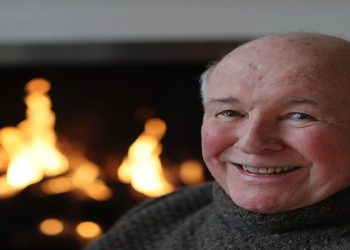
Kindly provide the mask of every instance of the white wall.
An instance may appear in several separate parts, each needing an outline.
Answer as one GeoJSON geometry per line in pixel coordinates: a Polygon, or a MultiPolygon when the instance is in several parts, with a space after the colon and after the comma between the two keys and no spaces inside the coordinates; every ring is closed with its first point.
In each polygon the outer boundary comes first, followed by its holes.
{"type": "Polygon", "coordinates": [[[175,39],[179,40],[194,39],[216,39],[249,38],[268,33],[294,31],[305,31],[320,32],[337,35],[350,39],[350,1],[346,0],[16,0],[15,0],[0,0],[0,44],[56,43],[83,42],[94,42],[142,40],[166,40],[175,39]]]}

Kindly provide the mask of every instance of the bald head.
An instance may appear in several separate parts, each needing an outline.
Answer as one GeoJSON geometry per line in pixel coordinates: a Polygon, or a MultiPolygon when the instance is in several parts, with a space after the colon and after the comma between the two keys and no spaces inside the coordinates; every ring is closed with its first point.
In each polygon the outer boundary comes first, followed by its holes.
{"type": "Polygon", "coordinates": [[[283,53],[287,50],[291,53],[291,55],[295,54],[306,53],[305,55],[310,56],[325,56],[327,52],[335,52],[341,49],[348,48],[349,42],[343,39],[332,36],[320,34],[304,33],[288,33],[282,34],[268,36],[260,38],[244,44],[233,51],[226,56],[231,56],[235,54],[243,53],[249,51],[254,51],[254,53],[262,53],[266,52],[283,53]]]}
{"type": "Polygon", "coordinates": [[[211,67],[202,75],[201,88],[203,100],[205,103],[207,86],[212,74],[230,74],[235,77],[239,74],[240,78],[244,76],[245,72],[248,73],[247,68],[259,70],[263,72],[268,70],[277,74],[282,69],[291,71],[305,68],[312,71],[321,71],[323,79],[335,77],[346,78],[350,79],[350,75],[347,69],[350,64],[350,42],[343,39],[332,36],[320,34],[302,33],[288,33],[286,34],[273,35],[260,38],[244,44],[232,51],[211,67]]]}

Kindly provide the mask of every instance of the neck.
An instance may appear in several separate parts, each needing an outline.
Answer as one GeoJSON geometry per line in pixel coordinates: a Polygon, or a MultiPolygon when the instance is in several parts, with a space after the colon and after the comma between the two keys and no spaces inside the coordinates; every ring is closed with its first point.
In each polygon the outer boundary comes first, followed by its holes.
{"type": "Polygon", "coordinates": [[[230,198],[218,184],[214,182],[213,194],[214,200],[214,204],[227,224],[233,227],[238,227],[246,229],[250,231],[258,231],[273,232],[290,230],[302,227],[329,225],[333,224],[336,225],[343,223],[349,222],[350,214],[350,188],[345,189],[326,199],[316,204],[309,206],[285,212],[270,214],[260,213],[248,211],[234,204],[230,198]]]}

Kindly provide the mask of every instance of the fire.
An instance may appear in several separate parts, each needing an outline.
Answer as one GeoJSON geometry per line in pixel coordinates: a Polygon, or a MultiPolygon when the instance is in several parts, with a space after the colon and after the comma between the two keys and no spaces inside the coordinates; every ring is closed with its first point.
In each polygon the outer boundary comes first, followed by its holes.
{"type": "Polygon", "coordinates": [[[79,223],[76,227],[76,232],[82,237],[88,239],[92,239],[96,238],[101,235],[102,231],[101,227],[96,223],[92,221],[86,221],[79,223]]]}
{"type": "Polygon", "coordinates": [[[159,142],[165,133],[166,129],[166,125],[165,122],[159,119],[150,119],[145,124],[145,129],[144,131],[129,148],[127,157],[123,161],[118,170],[118,177],[122,182],[131,183],[134,189],[151,197],[157,196],[173,191],[175,187],[169,183],[164,177],[164,175],[161,162],[159,157],[162,151],[162,146],[159,142]]]}
{"type": "Polygon", "coordinates": [[[54,218],[50,218],[42,221],[39,226],[40,231],[44,234],[49,236],[53,236],[58,235],[63,232],[64,228],[64,224],[61,220],[54,218]]]}
{"type": "Polygon", "coordinates": [[[109,199],[113,196],[113,192],[105,183],[100,177],[101,171],[99,166],[86,158],[81,151],[74,148],[70,145],[66,145],[65,154],[69,160],[70,166],[71,166],[68,172],[63,176],[58,176],[44,181],[41,186],[44,192],[50,195],[74,191],[85,196],[93,199],[99,201],[105,201],[109,199]]]}
{"type": "MultiPolygon", "coordinates": [[[[25,86],[27,93],[25,98],[26,110],[26,118],[15,127],[5,127],[0,130],[0,198],[10,197],[31,184],[41,182],[41,190],[49,195],[73,191],[98,201],[104,201],[110,199],[113,195],[112,191],[101,178],[101,168],[86,158],[80,151],[68,144],[64,154],[58,148],[58,139],[54,129],[56,117],[52,109],[52,104],[48,94],[51,87],[50,83],[43,79],[34,79],[25,86]]],[[[134,189],[148,196],[155,197],[172,191],[176,188],[165,178],[160,157],[162,146],[160,142],[166,131],[166,123],[160,119],[151,119],[146,121],[144,131],[129,148],[128,155],[124,159],[118,170],[118,177],[120,181],[131,184],[134,189]]],[[[180,177],[187,186],[203,181],[203,173],[201,165],[195,162],[189,162],[180,166],[180,177]]]]}
{"type": "MultiPolygon", "coordinates": [[[[81,199],[89,198],[98,201],[106,201],[115,194],[102,179],[101,167],[86,158],[81,149],[62,139],[58,142],[58,137],[54,129],[56,116],[52,109],[52,104],[48,94],[51,87],[50,83],[43,79],[34,79],[25,86],[27,93],[25,97],[26,111],[26,118],[16,126],[0,128],[0,199],[9,198],[13,196],[30,185],[37,183],[34,188],[26,190],[31,191],[41,191],[41,194],[52,195],[71,192],[70,197],[81,199]]],[[[119,180],[131,184],[133,188],[139,192],[151,197],[159,196],[172,191],[176,188],[166,179],[160,158],[162,151],[162,146],[160,142],[166,131],[166,123],[159,119],[150,119],[145,124],[144,131],[129,148],[128,153],[118,170],[119,180]]],[[[94,240],[103,233],[101,226],[94,221],[85,221],[78,224],[66,219],[48,218],[38,223],[38,228],[43,235],[64,238],[73,236],[83,242],[94,240]]],[[[193,185],[203,181],[203,170],[201,164],[195,161],[188,161],[179,166],[179,172],[171,171],[180,175],[172,179],[173,183],[177,182],[176,178],[181,178],[182,184],[193,185]]]]}
{"type": "Polygon", "coordinates": [[[112,196],[112,192],[99,177],[100,171],[98,166],[87,159],[80,153],[72,151],[69,158],[60,152],[57,146],[57,137],[54,130],[55,120],[55,115],[51,108],[51,100],[47,94],[51,87],[50,83],[43,79],[34,79],[25,86],[27,93],[25,98],[26,110],[26,119],[19,123],[17,127],[5,127],[0,130],[0,143],[2,147],[0,150],[0,170],[6,174],[0,177],[0,197],[10,197],[22,189],[47,177],[52,177],[42,183],[42,190],[49,194],[54,194],[76,190],[82,191],[88,197],[98,200],[107,200],[112,196]]]}
{"type": "Polygon", "coordinates": [[[187,160],[180,165],[180,170],[179,174],[181,179],[185,184],[189,185],[193,185],[198,184],[204,181],[204,173],[202,164],[195,160],[187,160]]]}
{"type": "Polygon", "coordinates": [[[43,234],[47,236],[57,236],[68,235],[73,233],[85,240],[91,241],[98,237],[102,234],[102,230],[101,226],[97,223],[93,221],[88,221],[76,222],[68,221],[56,218],[47,218],[40,222],[38,226],[39,231],[43,234]]]}
{"type": "Polygon", "coordinates": [[[9,159],[6,178],[6,182],[2,179],[1,185],[13,190],[13,191],[22,189],[31,184],[38,182],[46,176],[51,176],[63,173],[68,170],[68,160],[60,152],[56,147],[57,139],[54,131],[55,115],[51,109],[51,102],[47,94],[50,89],[50,83],[43,79],[35,79],[26,84],[27,94],[25,101],[27,108],[26,112],[27,118],[15,127],[5,127],[0,130],[0,142],[9,159]]]}

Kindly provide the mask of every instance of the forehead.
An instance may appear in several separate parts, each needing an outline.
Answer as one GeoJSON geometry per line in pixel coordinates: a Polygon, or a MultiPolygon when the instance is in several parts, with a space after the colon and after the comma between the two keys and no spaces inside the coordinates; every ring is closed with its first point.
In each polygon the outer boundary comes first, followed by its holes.
{"type": "Polygon", "coordinates": [[[241,49],[235,50],[218,63],[210,76],[210,80],[214,81],[218,79],[225,81],[229,81],[230,80],[246,82],[248,84],[251,82],[258,82],[261,84],[272,81],[276,81],[280,78],[304,76],[323,79],[327,75],[327,71],[332,72],[332,68],[326,66],[328,61],[323,58],[304,54],[287,48],[288,47],[281,46],[278,48],[271,48],[271,46],[265,46],[262,48],[255,46],[246,46],[241,49]]]}
{"type": "Polygon", "coordinates": [[[343,81],[340,81],[340,77],[329,72],[326,68],[316,64],[308,63],[301,64],[299,61],[296,65],[291,62],[285,63],[276,61],[272,62],[256,61],[249,61],[245,59],[241,61],[233,60],[221,63],[217,66],[209,77],[209,90],[219,90],[226,87],[243,87],[252,90],[258,90],[263,89],[266,87],[278,88],[280,87],[294,89],[294,88],[313,89],[328,91],[329,88],[343,88],[348,85],[343,83],[343,81]]]}
{"type": "Polygon", "coordinates": [[[247,43],[234,50],[222,59],[215,68],[212,73],[218,77],[225,77],[225,76],[245,79],[264,78],[271,77],[275,78],[281,75],[286,76],[296,74],[301,74],[321,79],[332,77],[346,77],[350,80],[349,70],[347,69],[350,64],[350,47],[349,42],[337,38],[322,35],[300,34],[287,34],[261,38],[247,43]]]}
{"type": "Polygon", "coordinates": [[[254,50],[250,50],[244,53],[233,54],[223,59],[213,70],[208,79],[207,94],[209,98],[223,98],[243,94],[249,98],[260,95],[271,96],[279,96],[284,99],[284,95],[296,95],[293,97],[310,97],[324,103],[326,105],[330,105],[336,108],[340,106],[350,107],[350,84],[349,79],[343,65],[341,65],[341,71],[338,64],[326,58],[320,58],[313,56],[303,56],[297,53],[281,53],[276,55],[262,52],[254,53],[254,50]]]}
{"type": "Polygon", "coordinates": [[[347,50],[342,50],[340,46],[335,49],[324,46],[317,47],[317,46],[304,47],[293,45],[289,42],[281,41],[275,42],[274,39],[269,39],[273,41],[261,41],[249,43],[240,47],[229,54],[218,63],[209,76],[209,82],[216,82],[216,84],[223,82],[240,82],[243,84],[256,86],[278,82],[282,82],[290,79],[299,80],[306,88],[308,84],[310,87],[327,88],[331,86],[338,88],[349,87],[349,81],[350,77],[348,67],[350,64],[350,56],[345,55],[347,50]]]}

